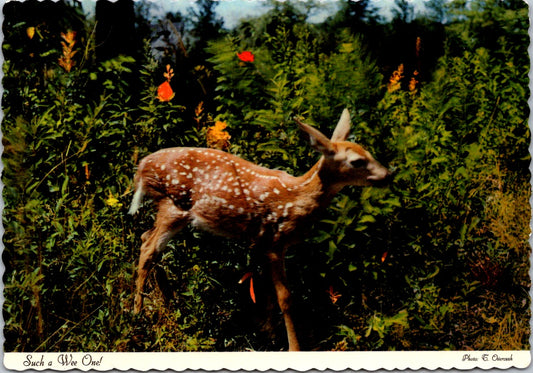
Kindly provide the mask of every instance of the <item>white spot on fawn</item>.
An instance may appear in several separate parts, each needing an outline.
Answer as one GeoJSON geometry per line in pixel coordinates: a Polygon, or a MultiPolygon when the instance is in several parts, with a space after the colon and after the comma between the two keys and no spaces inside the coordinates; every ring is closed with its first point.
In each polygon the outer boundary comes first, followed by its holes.
{"type": "Polygon", "coordinates": [[[288,202],[285,206],[283,213],[283,216],[286,217],[289,215],[289,211],[288,210],[292,207],[294,206],[292,202],[288,202]]]}

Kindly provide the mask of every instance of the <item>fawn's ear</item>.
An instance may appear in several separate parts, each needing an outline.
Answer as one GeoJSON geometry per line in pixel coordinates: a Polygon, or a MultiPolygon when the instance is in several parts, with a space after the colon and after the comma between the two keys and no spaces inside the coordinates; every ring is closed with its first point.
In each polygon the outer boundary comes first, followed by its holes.
{"type": "Polygon", "coordinates": [[[341,116],[339,121],[335,129],[331,138],[331,141],[337,142],[338,141],[344,141],[348,138],[350,130],[351,123],[350,116],[348,109],[344,109],[341,116]]]}
{"type": "Polygon", "coordinates": [[[308,135],[311,146],[325,155],[334,155],[335,151],[330,140],[323,134],[318,130],[302,122],[298,118],[294,118],[297,124],[299,125],[300,129],[308,135]]]}

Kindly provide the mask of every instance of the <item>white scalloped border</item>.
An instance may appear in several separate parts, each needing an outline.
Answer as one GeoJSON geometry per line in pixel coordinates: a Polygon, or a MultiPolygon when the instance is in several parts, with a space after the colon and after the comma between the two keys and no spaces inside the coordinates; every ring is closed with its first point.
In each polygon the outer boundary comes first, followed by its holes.
{"type": "Polygon", "coordinates": [[[380,369],[459,369],[463,370],[476,368],[489,369],[527,368],[531,363],[531,352],[527,350],[519,351],[402,351],[380,352],[182,352],[168,353],[146,352],[118,353],[87,353],[83,352],[69,353],[12,352],[4,354],[4,365],[7,369],[19,371],[32,369],[37,371],[46,370],[66,371],[75,369],[84,371],[131,370],[141,371],[154,370],[172,370],[176,371],[191,370],[243,370],[247,371],[256,370],[262,371],[269,370],[281,371],[289,369],[298,371],[319,370],[330,370],[339,371],[349,369],[356,370],[363,369],[372,371],[380,369]]]}

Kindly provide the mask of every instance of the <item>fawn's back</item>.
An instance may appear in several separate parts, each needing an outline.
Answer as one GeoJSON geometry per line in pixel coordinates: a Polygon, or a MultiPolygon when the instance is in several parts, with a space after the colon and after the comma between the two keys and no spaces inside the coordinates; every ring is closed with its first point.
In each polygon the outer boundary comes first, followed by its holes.
{"type": "Polygon", "coordinates": [[[161,150],[146,157],[140,163],[136,178],[137,191],[142,190],[142,194],[157,200],[170,197],[176,207],[175,214],[181,214],[194,226],[223,236],[232,237],[245,235],[251,237],[261,236],[268,225],[276,225],[276,229],[285,232],[294,229],[299,217],[304,217],[318,206],[309,193],[309,189],[304,187],[311,182],[302,184],[298,179],[282,171],[265,168],[225,152],[213,149],[195,148],[171,148],[161,150]]]}

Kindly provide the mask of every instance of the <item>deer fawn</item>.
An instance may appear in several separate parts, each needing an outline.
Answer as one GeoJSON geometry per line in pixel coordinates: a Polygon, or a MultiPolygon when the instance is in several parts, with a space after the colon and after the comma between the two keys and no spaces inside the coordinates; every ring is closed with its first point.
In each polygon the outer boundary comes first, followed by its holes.
{"type": "Polygon", "coordinates": [[[148,273],[170,239],[188,224],[209,232],[227,237],[243,236],[250,240],[258,254],[267,256],[269,267],[279,306],[284,318],[290,351],[299,351],[299,346],[290,310],[290,293],[288,289],[284,265],[284,258],[287,247],[302,236],[310,218],[321,208],[326,207],[337,192],[347,185],[363,186],[384,185],[390,173],[359,145],[345,141],[349,134],[350,126],[350,113],[345,108],[330,140],[318,130],[295,119],[301,129],[309,136],[311,145],[324,156],[303,176],[294,177],[282,171],[268,169],[219,150],[198,148],[173,148],[160,150],[142,159],[134,180],[136,189],[129,213],[134,214],[140,206],[143,196],[151,197],[158,207],[154,227],[143,234],[136,283],[134,312],[139,313],[142,307],[144,286],[148,273]]]}

